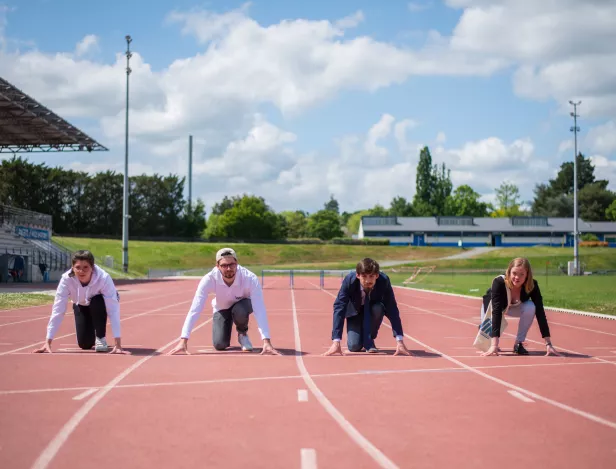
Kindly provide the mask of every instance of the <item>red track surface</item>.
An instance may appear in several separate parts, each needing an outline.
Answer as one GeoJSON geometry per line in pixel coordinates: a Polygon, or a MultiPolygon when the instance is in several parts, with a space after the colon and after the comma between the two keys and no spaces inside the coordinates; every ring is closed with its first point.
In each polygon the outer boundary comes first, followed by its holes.
{"type": "MultiPolygon", "coordinates": [[[[501,357],[480,357],[472,346],[479,314],[479,300],[397,289],[408,346],[415,357],[392,357],[394,341],[389,325],[383,324],[377,340],[381,355],[353,354],[343,357],[321,357],[331,342],[332,304],[336,286],[322,291],[312,287],[317,279],[295,277],[296,290],[289,291],[287,279],[269,280],[265,295],[274,346],[286,354],[278,357],[230,351],[216,352],[211,348],[211,308],[209,304],[189,342],[190,356],[163,355],[175,344],[198,279],[121,285],[123,341],[133,356],[117,356],[77,350],[72,316],[67,313],[50,356],[30,353],[43,340],[50,307],[0,311],[0,468],[78,468],[89,467],[138,468],[166,467],[283,468],[469,468],[473,467],[612,468],[616,457],[616,321],[552,312],[547,312],[554,344],[564,357],[545,357],[536,322],[528,338],[528,348],[536,354],[526,357],[511,356],[512,335],[503,337],[501,357]],[[307,401],[300,400],[298,391],[306,391],[307,401]]],[[[259,347],[255,321],[251,318],[250,338],[259,347]]],[[[514,334],[518,323],[512,319],[507,333],[514,334]]]]}

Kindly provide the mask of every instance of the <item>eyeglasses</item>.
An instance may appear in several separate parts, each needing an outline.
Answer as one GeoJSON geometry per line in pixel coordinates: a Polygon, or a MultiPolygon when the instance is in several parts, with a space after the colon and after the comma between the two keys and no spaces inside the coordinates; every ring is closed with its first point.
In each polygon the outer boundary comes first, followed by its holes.
{"type": "Polygon", "coordinates": [[[219,267],[223,269],[231,269],[236,267],[237,265],[237,263],[232,263],[228,264],[219,264],[219,267]]]}

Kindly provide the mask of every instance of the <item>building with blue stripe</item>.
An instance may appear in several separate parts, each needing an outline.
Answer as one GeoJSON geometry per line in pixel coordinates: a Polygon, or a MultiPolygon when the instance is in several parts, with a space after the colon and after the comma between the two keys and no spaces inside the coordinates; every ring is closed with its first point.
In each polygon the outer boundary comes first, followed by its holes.
{"type": "MultiPolygon", "coordinates": [[[[540,246],[573,247],[573,218],[557,218],[537,216],[523,216],[499,218],[483,217],[454,216],[430,217],[364,216],[361,220],[357,238],[388,238],[391,245],[436,246],[461,246],[465,247],[498,246],[508,247],[521,246],[540,246]]],[[[579,235],[594,234],[601,241],[608,242],[610,247],[616,247],[616,222],[589,222],[579,219],[578,225],[579,235]]]]}

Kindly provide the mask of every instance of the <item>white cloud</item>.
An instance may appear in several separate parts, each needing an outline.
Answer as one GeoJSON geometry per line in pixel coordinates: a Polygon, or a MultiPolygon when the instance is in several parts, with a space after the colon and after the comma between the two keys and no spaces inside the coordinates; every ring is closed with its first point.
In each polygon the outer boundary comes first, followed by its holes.
{"type": "Polygon", "coordinates": [[[612,120],[602,125],[597,126],[589,130],[586,138],[586,142],[591,151],[603,154],[616,154],[616,121],[612,120]]]}
{"type": "Polygon", "coordinates": [[[386,147],[378,146],[378,142],[386,138],[390,135],[395,118],[389,114],[384,114],[378,122],[370,128],[364,146],[364,150],[369,158],[368,163],[372,166],[377,166],[387,163],[387,157],[389,153],[386,147]]]}
{"type": "Polygon", "coordinates": [[[601,180],[609,180],[608,189],[616,192],[616,158],[609,159],[604,156],[598,155],[591,155],[590,159],[592,163],[595,167],[595,175],[596,179],[601,180]]]}
{"type": "MultiPolygon", "coordinates": [[[[285,131],[285,124],[274,125],[259,114],[263,105],[275,107],[284,117],[308,111],[348,90],[372,92],[405,81],[411,76],[487,76],[510,67],[514,71],[513,86],[519,95],[532,99],[555,99],[568,112],[568,100],[581,98],[586,116],[616,115],[616,58],[610,44],[616,43],[615,2],[564,0],[560,3],[523,0],[447,0],[448,6],[465,9],[451,35],[430,30],[425,46],[419,49],[403,48],[365,36],[348,36],[347,30],[366,20],[361,10],[335,21],[290,19],[263,26],[249,16],[249,4],[221,14],[203,10],[173,11],[167,21],[203,47],[197,55],[175,60],[155,71],[139,52],[139,41],[133,42],[130,107],[131,171],[185,172],[188,134],[195,135],[193,193],[213,202],[242,190],[240,182],[265,197],[275,208],[320,208],[332,192],[347,211],[388,202],[397,195],[413,198],[416,166],[421,142],[411,136],[418,123],[410,119],[397,120],[386,112],[362,133],[338,137],[335,152],[299,152],[297,142],[303,136],[285,131]]],[[[100,125],[101,142],[123,152],[126,62],[121,50],[109,64],[87,54],[99,46],[97,36],[87,35],[71,51],[48,54],[31,47],[24,52],[0,48],[0,74],[66,118],[88,118],[100,125]]],[[[477,190],[488,195],[503,177],[513,180],[530,199],[534,184],[555,172],[526,137],[508,143],[494,136],[447,148],[445,130],[436,134],[433,161],[450,166],[455,184],[468,183],[477,190]]],[[[588,132],[587,146],[599,156],[614,152],[613,121],[588,132]]],[[[84,157],[73,168],[123,169],[122,158],[95,161],[84,157]]],[[[4,18],[0,8],[0,47],[8,42],[3,34],[4,18]]],[[[608,156],[595,157],[606,168],[612,167],[608,156]]],[[[409,10],[433,4],[410,2],[409,10]]],[[[562,143],[559,152],[568,150],[562,143]]]]}
{"type": "Polygon", "coordinates": [[[464,9],[450,39],[450,48],[462,54],[477,54],[502,60],[516,68],[513,82],[516,93],[521,96],[536,100],[553,99],[560,104],[562,112],[568,112],[568,99],[580,99],[584,102],[589,116],[613,116],[616,112],[616,70],[612,65],[616,60],[616,51],[612,46],[616,41],[616,2],[603,0],[580,1],[576,0],[561,0],[556,2],[525,0],[448,0],[447,5],[464,9]]]}
{"type": "Polygon", "coordinates": [[[98,49],[98,36],[91,34],[84,37],[77,45],[75,51],[76,56],[79,57],[83,56],[92,51],[98,49]]]}
{"type": "Polygon", "coordinates": [[[407,6],[409,11],[415,13],[419,12],[424,11],[432,7],[432,2],[421,2],[411,1],[413,2],[409,2],[407,6]]]}

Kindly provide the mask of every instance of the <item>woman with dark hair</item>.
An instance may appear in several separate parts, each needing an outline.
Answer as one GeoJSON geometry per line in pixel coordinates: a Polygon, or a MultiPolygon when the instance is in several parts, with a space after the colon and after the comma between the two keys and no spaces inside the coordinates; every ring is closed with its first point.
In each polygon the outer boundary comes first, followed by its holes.
{"type": "Polygon", "coordinates": [[[519,322],[517,334],[513,349],[514,354],[523,355],[530,354],[522,345],[536,315],[541,334],[546,343],[546,355],[558,355],[551,342],[550,332],[538,283],[533,277],[532,268],[527,258],[515,258],[509,264],[505,275],[498,276],[493,281],[491,288],[484,297],[481,313],[481,320],[482,324],[488,307],[485,303],[491,303],[492,311],[492,319],[491,342],[490,347],[482,356],[498,355],[502,318],[505,313],[509,317],[519,317],[519,322]]]}
{"type": "Polygon", "coordinates": [[[51,353],[51,343],[64,317],[68,300],[72,299],[75,322],[77,341],[80,348],[86,350],[94,348],[96,352],[108,352],[109,348],[106,339],[106,323],[109,316],[116,344],[110,353],[117,353],[130,354],[122,349],[121,340],[119,295],[110,275],[94,263],[94,255],[88,250],[79,250],[72,255],[72,268],[63,274],[57,289],[51,315],[47,328],[46,343],[40,348],[33,351],[37,353],[51,353]]]}

